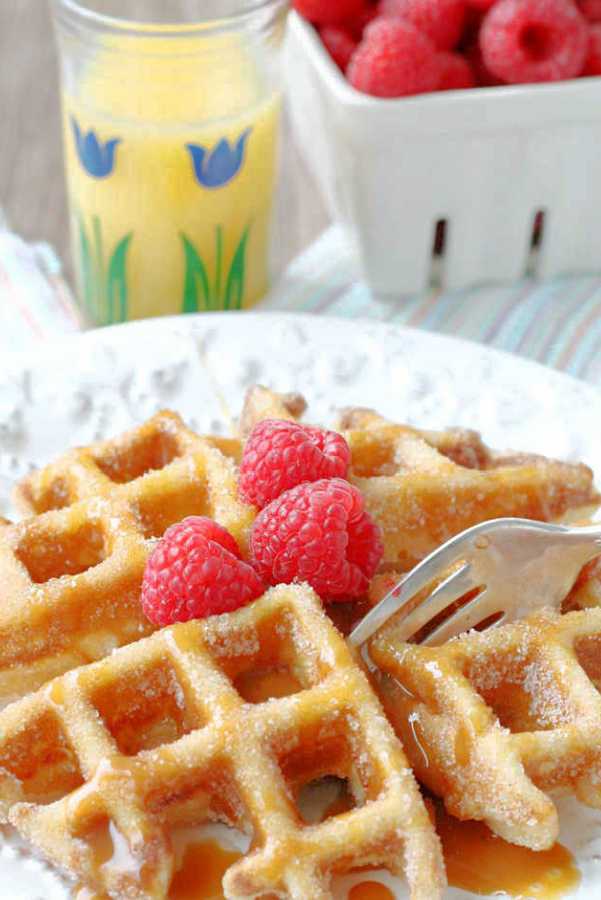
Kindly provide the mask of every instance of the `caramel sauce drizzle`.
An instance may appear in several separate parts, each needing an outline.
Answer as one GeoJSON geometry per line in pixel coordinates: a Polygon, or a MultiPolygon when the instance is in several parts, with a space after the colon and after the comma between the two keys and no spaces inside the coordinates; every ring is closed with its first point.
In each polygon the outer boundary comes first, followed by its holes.
{"type": "Polygon", "coordinates": [[[224,900],[224,895],[222,889],[222,880],[227,869],[243,856],[240,852],[224,850],[217,842],[210,840],[190,843],[185,850],[181,866],[175,874],[172,881],[169,894],[170,900],[224,900]]]}
{"type": "MultiPolygon", "coordinates": [[[[222,881],[225,871],[244,855],[236,851],[226,850],[213,840],[201,840],[190,842],[185,848],[180,866],[174,874],[169,891],[169,900],[225,900],[222,888],[222,881]]],[[[82,885],[78,885],[73,892],[73,900],[109,900],[106,894],[99,894],[82,885]]]]}
{"type": "Polygon", "coordinates": [[[437,804],[436,815],[437,830],[442,843],[449,885],[464,889],[478,895],[488,895],[500,892],[517,899],[556,900],[575,890],[580,882],[581,874],[571,853],[558,842],[548,850],[537,852],[524,847],[511,844],[496,836],[483,823],[472,821],[461,822],[446,814],[441,804],[437,804]]]}
{"type": "Polygon", "coordinates": [[[348,896],[348,900],[395,900],[394,895],[386,886],[378,882],[370,881],[366,881],[356,885],[350,889],[348,896]]]}
{"type": "MultiPolygon", "coordinates": [[[[501,891],[517,900],[556,900],[577,889],[581,876],[570,852],[559,843],[546,851],[537,852],[508,843],[497,837],[481,822],[461,822],[451,817],[437,803],[436,824],[442,842],[449,884],[479,895],[489,895],[501,891]]],[[[243,855],[239,852],[224,849],[214,840],[192,841],[185,849],[180,866],[173,877],[168,900],[225,900],[221,886],[224,873],[243,855]]],[[[348,893],[348,900],[394,900],[394,896],[388,887],[378,882],[367,880],[353,886],[348,893]]],[[[108,900],[107,896],[97,894],[80,885],[73,895],[74,900],[108,900]]],[[[342,794],[328,809],[328,815],[340,814],[349,808],[347,798],[342,794]]]]}

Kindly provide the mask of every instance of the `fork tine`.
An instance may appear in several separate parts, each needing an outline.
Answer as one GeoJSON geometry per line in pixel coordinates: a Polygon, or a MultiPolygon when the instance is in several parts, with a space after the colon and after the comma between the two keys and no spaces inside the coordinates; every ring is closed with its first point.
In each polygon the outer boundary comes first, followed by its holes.
{"type": "Polygon", "coordinates": [[[425,625],[444,611],[452,603],[463,595],[477,586],[474,582],[471,572],[471,564],[467,562],[453,572],[433,590],[431,594],[401,621],[394,633],[402,640],[407,641],[425,625]]]}
{"type": "Polygon", "coordinates": [[[473,556],[475,537],[486,535],[504,523],[523,520],[496,519],[480,523],[453,537],[423,560],[368,613],[349,635],[348,642],[358,647],[372,636],[390,617],[405,606],[411,598],[433,581],[437,574],[449,569],[459,561],[468,563],[473,556]]]}
{"type": "Polygon", "coordinates": [[[349,642],[359,648],[393,615],[400,613],[394,625],[399,639],[408,640],[417,635],[429,622],[434,629],[419,640],[426,644],[441,643],[481,623],[489,627],[503,621],[512,621],[544,606],[553,605],[559,608],[585,562],[601,554],[601,525],[571,527],[517,518],[505,517],[482,522],[453,537],[423,560],[370,611],[349,636],[349,642]],[[452,602],[478,587],[478,594],[438,625],[436,621],[452,602]],[[461,565],[417,606],[409,602],[445,572],[461,565]],[[545,577],[540,577],[542,564],[545,577]]]}
{"type": "Polygon", "coordinates": [[[349,636],[348,641],[358,647],[374,634],[390,617],[405,606],[411,599],[431,582],[433,578],[441,569],[439,562],[441,551],[437,550],[421,562],[382,599],[361,621],[354,629],[349,636]]]}
{"type": "Polygon", "coordinates": [[[486,603],[487,592],[485,588],[468,603],[449,616],[422,641],[423,645],[435,646],[443,643],[467,631],[495,615],[503,613],[502,617],[493,621],[495,625],[501,624],[506,617],[498,603],[491,595],[486,603]]]}

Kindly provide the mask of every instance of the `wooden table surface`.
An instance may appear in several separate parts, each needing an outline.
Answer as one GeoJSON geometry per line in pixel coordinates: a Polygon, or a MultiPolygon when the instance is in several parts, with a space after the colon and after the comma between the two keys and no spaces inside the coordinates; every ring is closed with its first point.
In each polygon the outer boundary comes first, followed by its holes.
{"type": "MultiPolygon", "coordinates": [[[[0,203],[13,230],[28,240],[46,240],[52,244],[70,272],[67,207],[63,176],[57,61],[53,34],[47,0],[0,0],[0,203]]],[[[288,125],[285,120],[282,153],[282,173],[276,266],[283,265],[312,240],[327,224],[328,218],[316,187],[296,149],[288,125]]],[[[164,9],[164,0],[155,0],[164,9]]]]}

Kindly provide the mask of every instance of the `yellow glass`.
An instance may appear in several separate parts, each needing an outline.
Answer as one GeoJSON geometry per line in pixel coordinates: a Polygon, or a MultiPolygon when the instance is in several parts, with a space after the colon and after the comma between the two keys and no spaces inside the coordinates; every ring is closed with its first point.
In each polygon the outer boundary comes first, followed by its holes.
{"type": "Polygon", "coordinates": [[[70,0],[55,0],[55,14],[62,66],[64,150],[71,221],[72,250],[79,297],[92,323],[98,325],[172,313],[247,308],[257,302],[269,288],[271,239],[277,177],[277,145],[281,93],[279,57],[286,5],[282,0],[246,4],[236,15],[198,25],[136,25],[85,11],[70,0]]]}

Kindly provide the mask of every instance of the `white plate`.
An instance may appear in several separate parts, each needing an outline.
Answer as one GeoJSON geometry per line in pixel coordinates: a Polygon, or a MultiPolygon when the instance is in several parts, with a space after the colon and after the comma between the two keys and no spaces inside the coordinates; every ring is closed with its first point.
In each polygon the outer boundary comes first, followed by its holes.
{"type": "MultiPolygon", "coordinates": [[[[147,321],[96,331],[2,363],[0,375],[0,514],[10,512],[10,485],[33,465],[46,463],[70,446],[110,436],[166,407],[179,411],[190,425],[202,431],[227,432],[229,415],[239,411],[245,387],[258,382],[281,391],[301,390],[309,401],[308,419],[328,423],[335,408],[346,405],[369,405],[396,419],[433,429],[452,424],[478,428],[491,445],[584,460],[601,473],[601,391],[530,362],[464,341],[369,322],[307,316],[252,314],[208,315],[147,321]]],[[[0,900],[66,900],[70,889],[48,866],[28,855],[11,834],[0,847],[0,900]]],[[[588,810],[569,798],[560,800],[561,841],[574,853],[584,876],[574,898],[593,900],[601,894],[601,811],[588,810]]],[[[447,900],[463,900],[473,895],[449,888],[447,900]]],[[[407,891],[396,881],[398,900],[407,898],[407,891]]]]}

